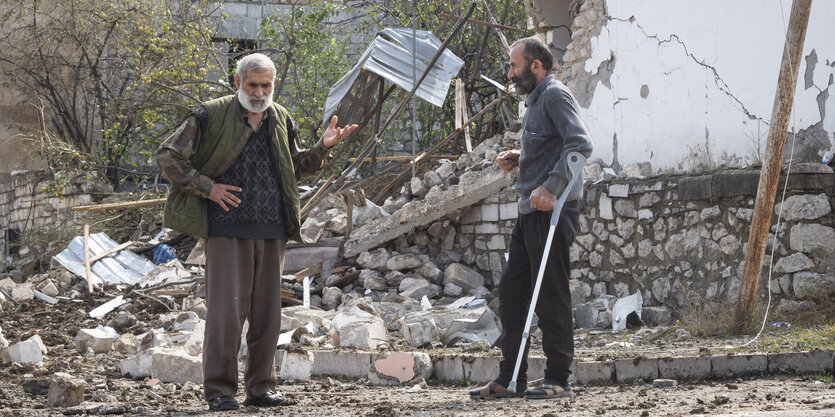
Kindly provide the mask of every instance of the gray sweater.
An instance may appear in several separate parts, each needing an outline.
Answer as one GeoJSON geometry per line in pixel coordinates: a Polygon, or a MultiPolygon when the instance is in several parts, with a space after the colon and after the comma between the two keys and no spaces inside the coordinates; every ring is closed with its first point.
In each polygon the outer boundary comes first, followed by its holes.
{"type": "MultiPolygon", "coordinates": [[[[577,151],[588,158],[592,151],[592,143],[586,128],[578,115],[578,106],[569,89],[550,74],[538,84],[525,101],[527,109],[523,119],[523,132],[521,138],[521,154],[519,160],[519,170],[515,189],[521,196],[519,203],[519,213],[528,214],[537,211],[530,206],[530,193],[539,186],[543,186],[558,197],[570,180],[568,167],[565,156],[570,152],[577,151]]],[[[569,195],[568,201],[581,199],[583,193],[582,178],[579,178],[569,195]]]]}

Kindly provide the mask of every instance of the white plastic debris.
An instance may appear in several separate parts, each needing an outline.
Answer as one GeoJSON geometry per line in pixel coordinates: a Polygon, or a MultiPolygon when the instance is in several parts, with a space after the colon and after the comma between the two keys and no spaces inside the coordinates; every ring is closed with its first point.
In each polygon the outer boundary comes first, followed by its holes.
{"type": "Polygon", "coordinates": [[[120,306],[126,304],[126,301],[122,295],[120,295],[115,298],[101,305],[90,311],[89,316],[96,319],[99,319],[120,306]]]}
{"type": "Polygon", "coordinates": [[[613,319],[612,324],[612,329],[615,331],[626,330],[628,318],[634,313],[637,317],[637,323],[642,324],[641,320],[642,306],[642,296],[640,290],[633,294],[619,299],[615,303],[612,309],[612,315],[613,319]]]}

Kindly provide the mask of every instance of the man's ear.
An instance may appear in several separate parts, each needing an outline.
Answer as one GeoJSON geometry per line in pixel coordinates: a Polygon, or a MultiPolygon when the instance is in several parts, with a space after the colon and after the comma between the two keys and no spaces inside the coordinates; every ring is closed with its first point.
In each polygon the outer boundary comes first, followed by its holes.
{"type": "Polygon", "coordinates": [[[240,89],[241,83],[239,76],[236,74],[233,75],[235,83],[237,89],[240,89]]]}

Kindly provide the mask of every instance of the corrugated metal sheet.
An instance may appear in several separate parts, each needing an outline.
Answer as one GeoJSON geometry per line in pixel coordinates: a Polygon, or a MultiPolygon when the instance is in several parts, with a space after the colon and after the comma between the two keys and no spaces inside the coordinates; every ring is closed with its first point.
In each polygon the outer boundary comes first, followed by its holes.
{"type": "MultiPolygon", "coordinates": [[[[325,103],[323,122],[327,125],[331,116],[343,98],[349,91],[360,74],[361,67],[408,91],[413,88],[413,78],[418,80],[442,43],[430,32],[420,30],[416,31],[416,62],[413,72],[412,57],[413,53],[412,28],[386,28],[379,33],[360,58],[355,66],[332,87],[325,103]]],[[[415,92],[418,97],[437,106],[442,106],[453,77],[455,77],[463,64],[463,61],[447,49],[443,53],[415,92]]]]}
{"type": "MultiPolygon", "coordinates": [[[[125,284],[134,285],[154,268],[154,264],[147,259],[127,250],[123,250],[114,255],[108,256],[97,261],[91,266],[91,279],[94,284],[108,283],[115,284],[125,284]]],[[[84,237],[78,236],[71,241],[67,248],[53,258],[71,272],[80,277],[86,279],[86,270],[84,264],[84,237]]],[[[90,235],[89,247],[91,258],[119,245],[103,232],[90,235]]]]}

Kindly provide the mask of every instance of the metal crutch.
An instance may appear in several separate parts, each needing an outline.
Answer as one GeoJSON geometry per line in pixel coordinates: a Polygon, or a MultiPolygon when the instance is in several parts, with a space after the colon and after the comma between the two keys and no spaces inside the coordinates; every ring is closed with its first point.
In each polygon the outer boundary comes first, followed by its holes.
{"type": "Polygon", "coordinates": [[[537,278],[531,299],[530,305],[522,335],[522,337],[513,374],[512,379],[507,388],[511,392],[516,392],[516,387],[517,379],[523,357],[526,344],[529,338],[529,333],[539,294],[555,230],[558,223],[561,211],[568,196],[578,178],[581,178],[581,173],[587,159],[581,154],[577,152],[572,152],[567,155],[568,166],[571,177],[569,182],[559,197],[555,202],[553,207],[549,231],[546,241],[542,258],[537,278]]]}

